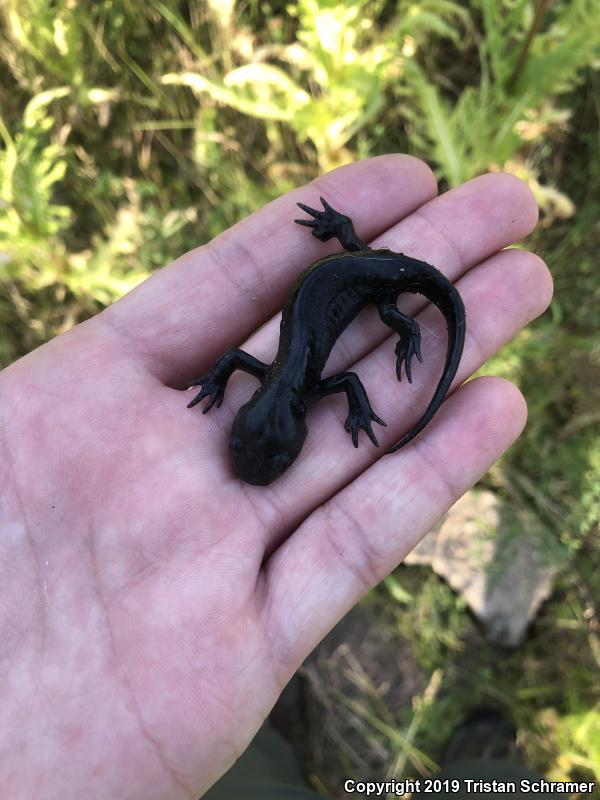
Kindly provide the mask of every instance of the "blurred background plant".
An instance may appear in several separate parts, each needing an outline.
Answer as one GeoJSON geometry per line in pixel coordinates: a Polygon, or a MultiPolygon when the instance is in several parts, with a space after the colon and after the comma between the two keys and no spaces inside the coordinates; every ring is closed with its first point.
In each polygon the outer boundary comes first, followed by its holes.
{"type": "Polygon", "coordinates": [[[465,667],[465,606],[433,576],[413,570],[403,602],[395,601],[390,623],[410,636],[422,665],[431,672],[454,665],[462,687],[440,701],[430,698],[409,721],[411,740],[436,759],[446,727],[439,719],[455,719],[488,690],[511,709],[531,759],[537,767],[558,776],[600,774],[599,618],[600,578],[600,482],[599,409],[600,338],[597,324],[600,290],[595,261],[600,241],[599,79],[600,53],[600,3],[596,0],[305,0],[295,2],[212,0],[202,2],[107,0],[85,5],[71,0],[0,0],[0,367],[116,299],[158,267],[209,238],[274,197],[339,164],[383,152],[406,151],[424,158],[435,168],[442,190],[487,170],[507,169],[528,181],[540,205],[543,222],[528,245],[547,259],[554,273],[557,295],[550,311],[498,355],[485,370],[509,376],[520,384],[530,404],[530,424],[520,442],[486,479],[487,485],[538,516],[540,538],[562,567],[558,585],[525,646],[510,654],[483,648],[480,660],[465,667]]]}

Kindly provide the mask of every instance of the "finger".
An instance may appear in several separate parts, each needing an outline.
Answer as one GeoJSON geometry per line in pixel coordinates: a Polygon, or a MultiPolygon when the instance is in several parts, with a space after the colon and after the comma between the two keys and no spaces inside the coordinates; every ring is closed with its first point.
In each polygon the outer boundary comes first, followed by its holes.
{"type": "Polygon", "coordinates": [[[335,205],[353,218],[361,234],[369,241],[436,194],[435,180],[429,168],[419,160],[403,154],[378,157],[339,168],[276,200],[223,233],[208,244],[192,251],[158,272],[98,316],[99,324],[109,324],[150,371],[171,385],[182,385],[192,375],[204,370],[221,352],[244,339],[282,305],[285,292],[302,270],[318,258],[341,249],[337,241],[324,246],[292,223],[299,199],[310,202],[325,193],[335,205]]]}
{"type": "MultiPolygon", "coordinates": [[[[457,284],[467,310],[467,332],[463,356],[453,385],[457,386],[474,372],[495,352],[525,325],[544,311],[550,301],[552,289],[551,277],[543,261],[533,254],[514,248],[497,254],[465,275],[457,284]]],[[[299,459],[279,480],[267,487],[247,487],[246,494],[255,504],[262,519],[280,523],[282,517],[289,522],[286,530],[290,530],[313,508],[337,491],[382,455],[379,451],[363,447],[355,451],[348,447],[348,438],[341,427],[346,397],[327,398],[315,405],[308,419],[309,435],[299,459]]],[[[365,385],[371,402],[388,425],[379,437],[383,450],[393,444],[415,424],[430,400],[444,364],[447,341],[445,322],[436,307],[429,306],[417,317],[422,333],[424,362],[410,387],[396,383],[394,368],[394,337],[389,338],[357,364],[343,367],[357,372],[365,385]]],[[[226,398],[227,415],[223,423],[225,430],[208,434],[217,460],[226,449],[226,438],[233,416],[248,396],[248,384],[242,379],[233,386],[230,396],[226,398]]],[[[221,479],[226,480],[232,473],[228,460],[223,456],[221,479]]],[[[270,526],[266,525],[267,546],[272,545],[275,534],[270,526]]]]}
{"type": "Polygon", "coordinates": [[[418,440],[392,458],[382,459],[309,517],[292,537],[279,547],[267,561],[264,572],[265,625],[282,671],[280,679],[284,682],[309,652],[364,593],[393,569],[461,495],[477,482],[519,435],[526,421],[525,402],[516,387],[500,378],[482,378],[466,384],[445,404],[442,412],[418,440]]]}

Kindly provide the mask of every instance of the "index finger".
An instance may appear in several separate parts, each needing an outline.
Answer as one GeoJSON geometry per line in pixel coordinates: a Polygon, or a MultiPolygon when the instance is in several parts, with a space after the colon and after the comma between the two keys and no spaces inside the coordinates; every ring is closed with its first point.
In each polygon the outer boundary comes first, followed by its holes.
{"type": "Polygon", "coordinates": [[[407,155],[395,154],[376,157],[339,168],[277,199],[223,233],[206,245],[191,251],[156,273],[102,313],[97,319],[107,323],[123,338],[146,367],[164,382],[177,386],[199,372],[226,349],[247,337],[282,305],[285,293],[300,271],[318,258],[340,249],[338,242],[322,244],[292,222],[298,215],[297,200],[318,205],[318,195],[324,195],[332,205],[352,217],[360,236],[369,241],[436,195],[436,181],[426,163],[407,155]]]}

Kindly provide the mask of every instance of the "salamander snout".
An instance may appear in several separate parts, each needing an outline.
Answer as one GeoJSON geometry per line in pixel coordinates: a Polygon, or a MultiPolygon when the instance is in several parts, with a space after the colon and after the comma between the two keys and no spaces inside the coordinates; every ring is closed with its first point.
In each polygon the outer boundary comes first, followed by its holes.
{"type": "Polygon", "coordinates": [[[282,475],[294,460],[294,456],[281,452],[277,452],[271,455],[267,452],[261,451],[260,447],[252,446],[246,447],[238,436],[232,436],[229,444],[235,471],[239,478],[252,485],[267,485],[282,475]]]}
{"type": "Polygon", "coordinates": [[[307,433],[305,422],[292,418],[287,418],[283,424],[281,419],[277,420],[259,415],[252,409],[242,407],[234,420],[229,445],[235,471],[239,478],[252,485],[267,485],[282,475],[294,461],[302,449],[307,433]]]}

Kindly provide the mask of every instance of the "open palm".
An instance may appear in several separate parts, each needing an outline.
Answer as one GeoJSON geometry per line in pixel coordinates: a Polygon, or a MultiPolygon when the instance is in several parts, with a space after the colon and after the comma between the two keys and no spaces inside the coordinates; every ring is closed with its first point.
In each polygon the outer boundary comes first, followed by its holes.
{"type": "Polygon", "coordinates": [[[526,411],[520,393],[504,380],[485,378],[457,388],[497,349],[548,305],[552,287],[547,270],[538,258],[520,249],[500,250],[529,233],[536,222],[536,206],[525,185],[503,174],[483,176],[436,199],[434,179],[425,164],[406,156],[385,156],[341,168],[282,198],[154,276],[109,309],[10,366],[0,376],[0,784],[9,798],[195,798],[216,780],[245,748],[295,670],[313,647],[362,594],[390,571],[464,491],[478,479],[522,430],[526,411]],[[268,488],[243,484],[233,475],[226,444],[234,413],[257,386],[251,377],[239,373],[231,379],[223,407],[203,417],[181,389],[233,344],[264,360],[273,359],[278,335],[277,311],[300,270],[340,245],[322,245],[293,223],[296,200],[315,206],[320,194],[353,218],[360,237],[437,265],[458,286],[467,308],[467,340],[454,392],[424,434],[398,454],[382,457],[382,452],[415,422],[429,401],[444,361],[447,334],[440,314],[417,297],[403,298],[401,309],[419,317],[424,365],[416,365],[412,386],[395,382],[394,339],[373,313],[365,312],[345,333],[331,357],[328,374],[355,365],[377,412],[386,420],[378,450],[365,437],[357,451],[344,430],[344,398],[326,398],[310,412],[308,441],[293,468],[268,488]]]}

